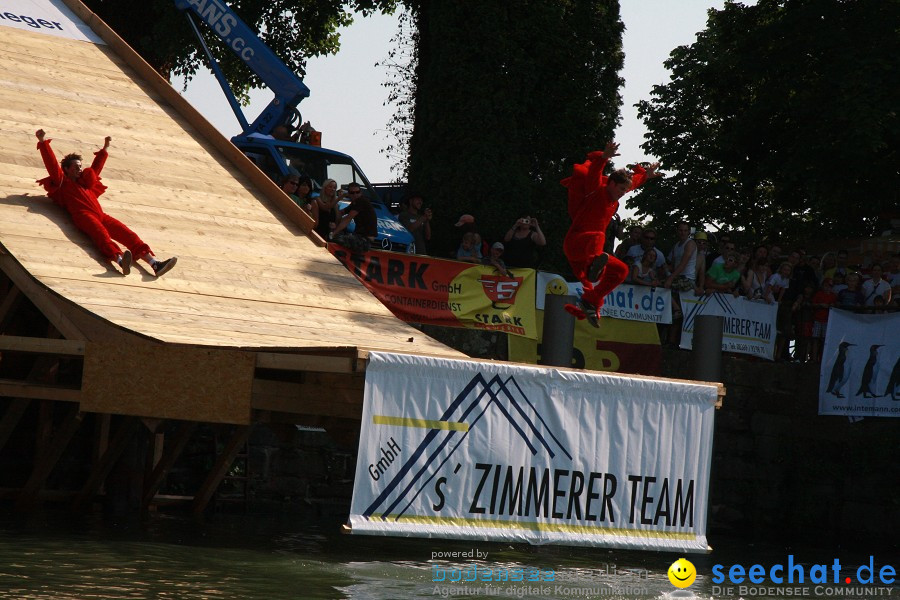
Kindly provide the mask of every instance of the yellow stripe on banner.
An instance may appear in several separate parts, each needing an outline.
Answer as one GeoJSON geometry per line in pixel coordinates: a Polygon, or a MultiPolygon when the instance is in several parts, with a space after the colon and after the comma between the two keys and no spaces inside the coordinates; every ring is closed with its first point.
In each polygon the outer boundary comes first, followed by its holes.
{"type": "Polygon", "coordinates": [[[469,427],[468,423],[436,420],[429,420],[387,416],[383,415],[373,415],[373,423],[379,425],[390,425],[403,427],[437,429],[440,430],[469,431],[469,427]]]}
{"type": "Polygon", "coordinates": [[[475,519],[459,517],[447,517],[408,515],[401,516],[373,514],[369,519],[378,519],[383,518],[390,521],[430,525],[465,526],[518,529],[547,532],[559,532],[576,533],[590,535],[611,535],[638,538],[646,538],[680,540],[693,540],[697,538],[695,534],[684,532],[670,532],[604,527],[597,527],[582,525],[557,524],[537,522],[520,522],[495,519],[475,519]]]}

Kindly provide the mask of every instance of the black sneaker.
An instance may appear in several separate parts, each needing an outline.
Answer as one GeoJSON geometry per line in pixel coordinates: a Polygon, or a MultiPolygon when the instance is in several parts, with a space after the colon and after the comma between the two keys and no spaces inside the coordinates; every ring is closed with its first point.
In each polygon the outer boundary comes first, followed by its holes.
{"type": "Polygon", "coordinates": [[[119,263],[122,270],[123,275],[129,275],[133,261],[133,257],[130,250],[125,250],[122,254],[119,263]]]}
{"type": "Polygon", "coordinates": [[[588,280],[592,283],[598,281],[599,278],[608,261],[609,256],[605,252],[595,257],[594,258],[589,268],[587,275],[588,280]]]}
{"type": "Polygon", "coordinates": [[[156,276],[159,277],[161,276],[170,270],[175,266],[177,261],[177,257],[172,257],[168,259],[163,261],[158,261],[153,264],[153,269],[156,276]]]}
{"type": "Polygon", "coordinates": [[[599,328],[599,319],[598,314],[597,307],[590,303],[586,301],[582,298],[579,302],[582,309],[589,324],[596,328],[599,328]]]}

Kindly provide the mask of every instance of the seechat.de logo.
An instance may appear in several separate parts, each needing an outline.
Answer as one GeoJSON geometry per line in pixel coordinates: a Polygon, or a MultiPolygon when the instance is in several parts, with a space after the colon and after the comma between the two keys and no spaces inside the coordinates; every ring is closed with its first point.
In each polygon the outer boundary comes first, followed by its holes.
{"type": "Polygon", "coordinates": [[[863,564],[856,569],[843,572],[839,559],[835,558],[832,563],[810,564],[795,561],[794,555],[788,555],[786,563],[775,564],[768,567],[761,564],[750,565],[734,564],[729,567],[719,564],[713,565],[711,582],[715,584],[727,583],[736,584],[748,583],[757,584],[771,583],[780,584],[810,583],[817,584],[872,585],[892,585],[896,579],[896,569],[891,565],[876,566],[874,556],[870,556],[867,564],[863,564]]]}
{"type": "Polygon", "coordinates": [[[685,588],[694,583],[697,573],[696,569],[691,562],[684,558],[680,558],[671,564],[667,573],[670,581],[676,588],[685,588]]]}

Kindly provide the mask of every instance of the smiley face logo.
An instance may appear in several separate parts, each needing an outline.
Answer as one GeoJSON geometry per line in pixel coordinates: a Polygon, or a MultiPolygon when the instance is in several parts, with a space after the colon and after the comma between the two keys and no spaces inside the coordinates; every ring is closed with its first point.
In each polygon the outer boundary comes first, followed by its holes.
{"type": "Polygon", "coordinates": [[[553,295],[565,295],[568,291],[568,287],[565,281],[560,278],[554,278],[547,284],[546,288],[546,292],[553,295]]]}
{"type": "Polygon", "coordinates": [[[693,584],[696,578],[697,572],[693,564],[683,557],[672,563],[668,570],[668,577],[673,586],[680,588],[685,588],[693,584]]]}

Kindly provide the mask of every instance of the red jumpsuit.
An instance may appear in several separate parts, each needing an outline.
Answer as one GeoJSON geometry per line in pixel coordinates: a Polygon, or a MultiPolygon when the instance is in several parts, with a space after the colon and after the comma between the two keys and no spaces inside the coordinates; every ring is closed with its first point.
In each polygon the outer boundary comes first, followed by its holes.
{"type": "MultiPolygon", "coordinates": [[[[575,275],[584,287],[583,300],[599,308],[603,305],[606,295],[625,280],[630,268],[611,254],[596,286],[587,279],[588,270],[594,258],[604,252],[605,232],[619,205],[617,201],[611,200],[606,189],[607,177],[602,174],[607,162],[601,150],[589,153],[587,162],[573,166],[573,175],[560,182],[568,189],[568,210],[572,222],[564,241],[564,252],[575,275]]],[[[646,171],[636,164],[629,192],[646,181],[646,171]]]]}
{"type": "Polygon", "coordinates": [[[104,213],[97,199],[106,190],[106,186],[100,183],[100,173],[105,163],[108,153],[104,148],[97,152],[90,167],[84,169],[76,181],[66,177],[50,146],[50,138],[37,143],[37,145],[49,176],[36,182],[42,185],[52,200],[68,211],[74,224],[82,231],[88,235],[108,260],[115,262],[122,251],[112,238],[122,242],[132,253],[136,259],[152,252],[147,244],[125,225],[116,219],[104,213]]]}

